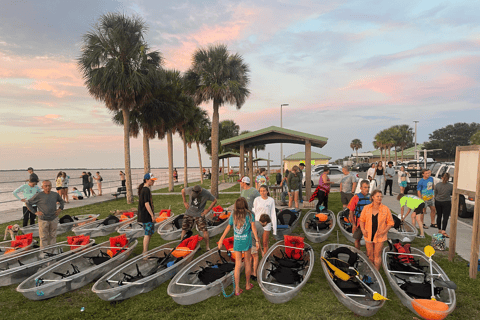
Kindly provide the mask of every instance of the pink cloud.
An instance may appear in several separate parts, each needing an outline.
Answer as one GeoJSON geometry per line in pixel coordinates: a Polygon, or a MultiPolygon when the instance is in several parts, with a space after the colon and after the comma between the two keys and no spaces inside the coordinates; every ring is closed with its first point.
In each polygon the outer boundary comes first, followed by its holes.
{"type": "Polygon", "coordinates": [[[34,128],[50,128],[56,130],[76,130],[93,129],[95,128],[94,124],[90,123],[84,123],[76,122],[69,120],[64,120],[60,115],[52,114],[48,114],[44,116],[18,116],[10,117],[6,116],[0,121],[0,125],[16,127],[34,128]]]}

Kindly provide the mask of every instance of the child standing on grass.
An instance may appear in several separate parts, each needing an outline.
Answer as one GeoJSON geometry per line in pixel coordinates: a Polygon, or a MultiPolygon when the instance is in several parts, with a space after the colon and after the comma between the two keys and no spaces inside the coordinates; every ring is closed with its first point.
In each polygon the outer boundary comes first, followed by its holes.
{"type": "Polygon", "coordinates": [[[242,253],[244,253],[245,258],[246,290],[250,290],[254,287],[250,282],[250,277],[252,270],[251,254],[252,242],[252,230],[256,241],[256,250],[258,251],[260,241],[258,237],[253,214],[248,209],[248,205],[246,199],[241,197],[236,200],[233,215],[230,216],[229,223],[218,243],[218,249],[220,250],[223,244],[223,241],[230,230],[231,226],[233,226],[234,234],[234,244],[233,253],[235,261],[235,269],[234,274],[236,286],[235,287],[235,295],[238,296],[244,291],[239,287],[242,259],[242,253]]]}
{"type": "MultiPolygon", "coordinates": [[[[261,250],[261,246],[259,245],[257,250],[257,244],[256,237],[252,238],[252,247],[251,252],[253,259],[253,269],[251,277],[252,280],[256,281],[257,279],[257,272],[259,261],[258,251],[261,250]]],[[[272,222],[271,221],[270,216],[266,214],[262,214],[260,217],[259,221],[255,221],[256,232],[257,234],[258,239],[262,239],[263,238],[264,228],[267,224],[272,222]]]]}

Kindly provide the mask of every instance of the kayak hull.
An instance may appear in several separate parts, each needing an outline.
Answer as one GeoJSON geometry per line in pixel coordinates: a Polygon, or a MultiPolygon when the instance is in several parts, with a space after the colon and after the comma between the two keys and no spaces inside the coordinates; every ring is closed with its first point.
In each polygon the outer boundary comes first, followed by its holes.
{"type": "Polygon", "coordinates": [[[404,220],[402,225],[401,227],[401,231],[391,228],[388,233],[387,237],[389,238],[387,239],[397,239],[405,243],[406,242],[412,242],[416,237],[418,233],[418,230],[409,222],[405,220],[404,220]]]}
{"type": "Polygon", "coordinates": [[[307,282],[312,272],[314,264],[314,252],[311,246],[305,242],[304,260],[308,262],[305,269],[300,272],[304,279],[298,284],[287,285],[278,283],[272,276],[269,276],[269,270],[273,267],[270,261],[273,259],[273,255],[279,257],[283,256],[280,250],[285,251],[284,241],[279,241],[273,245],[259,263],[258,272],[258,283],[265,297],[269,302],[277,304],[288,302],[296,296],[307,282]]]}
{"type": "Polygon", "coordinates": [[[150,250],[145,254],[140,255],[120,265],[103,276],[94,284],[92,291],[97,294],[100,299],[107,301],[119,301],[127,299],[142,293],[151,291],[170,279],[192,260],[195,254],[200,247],[200,244],[197,244],[196,248],[181,260],[170,267],[143,278],[132,283],[118,285],[118,281],[122,280],[125,273],[132,275],[137,275],[137,265],[142,275],[147,275],[157,264],[157,260],[148,258],[160,258],[167,254],[179,244],[180,240],[171,242],[150,250]],[[106,281],[117,281],[117,283],[110,283],[106,281]]]}
{"type": "Polygon", "coordinates": [[[125,261],[138,243],[136,239],[123,252],[101,264],[95,265],[91,260],[85,257],[97,256],[101,250],[106,253],[110,245],[109,241],[103,243],[73,255],[54,264],[31,276],[24,281],[17,287],[17,291],[21,293],[27,298],[31,300],[42,300],[54,297],[70,291],[78,289],[99,278],[109,270],[119,265],[125,261]],[[62,277],[53,272],[65,273],[72,270],[72,264],[76,265],[80,272],[66,278],[62,279],[62,277]],[[44,283],[38,286],[36,284],[38,279],[42,279],[44,283]]]}
{"type": "Polygon", "coordinates": [[[124,221],[119,222],[114,224],[106,225],[101,224],[104,219],[91,222],[87,224],[73,228],[72,231],[77,235],[90,235],[90,237],[99,237],[108,235],[114,232],[122,226],[126,224],[133,223],[137,218],[136,214],[134,217],[124,221]]]}
{"type": "Polygon", "coordinates": [[[2,261],[5,259],[9,259],[13,257],[17,256],[33,248],[33,246],[37,244],[38,243],[34,240],[33,239],[32,243],[24,247],[16,249],[16,250],[5,255],[5,251],[11,246],[11,241],[6,241],[0,242],[0,261],[2,261]]]}
{"type": "Polygon", "coordinates": [[[157,232],[161,237],[163,239],[169,241],[179,239],[181,236],[182,231],[181,227],[177,229],[173,223],[174,219],[178,217],[173,216],[171,217],[159,224],[157,231],[157,232]]]}
{"type": "Polygon", "coordinates": [[[13,284],[20,283],[43,268],[47,267],[67,257],[93,245],[93,244],[96,241],[92,239],[87,245],[80,246],[72,251],[66,241],[41,249],[40,248],[27,251],[20,255],[0,261],[0,273],[0,286],[7,286],[13,284]],[[53,253],[57,252],[56,255],[50,257],[44,252],[53,253]],[[62,252],[65,248],[69,251],[62,252]]]}
{"type": "MultiPolygon", "coordinates": [[[[341,214],[343,211],[342,209],[337,215],[337,223],[342,233],[347,239],[349,241],[352,243],[355,243],[355,239],[353,238],[353,234],[350,232],[349,232],[346,230],[341,222],[341,214]]],[[[360,243],[363,247],[365,244],[365,240],[362,238],[360,242],[360,243]]]]}
{"type": "MultiPolygon", "coordinates": [[[[79,220],[73,222],[65,223],[58,223],[57,230],[57,235],[59,235],[70,231],[74,228],[94,221],[98,218],[99,214],[84,214],[86,215],[81,215],[73,216],[79,220]]],[[[33,233],[33,237],[39,237],[39,231],[38,224],[35,224],[20,228],[24,234],[33,233]]]]}
{"type": "MultiPolygon", "coordinates": [[[[354,313],[361,316],[367,317],[375,315],[382,306],[384,305],[385,301],[375,301],[372,299],[365,296],[363,297],[358,297],[346,294],[340,289],[338,287],[329,275],[328,270],[324,263],[322,261],[322,268],[329,284],[334,294],[340,302],[354,313]]],[[[359,263],[357,269],[361,276],[366,275],[370,276],[374,282],[370,287],[383,296],[387,298],[387,293],[385,284],[380,274],[362,251],[358,250],[354,247],[341,244],[327,244],[323,246],[321,253],[321,257],[325,257],[326,251],[332,251],[340,247],[345,247],[358,254],[359,263]]]]}
{"type": "MultiPolygon", "coordinates": [[[[390,286],[405,307],[419,316],[422,317],[414,308],[412,305],[413,299],[404,292],[400,287],[403,282],[394,276],[394,274],[398,277],[405,278],[409,281],[414,282],[423,282],[424,276],[404,273],[394,273],[389,267],[389,262],[392,257],[392,251],[386,246],[383,251],[382,258],[383,268],[387,277],[390,286]]],[[[446,288],[443,288],[441,294],[436,296],[437,301],[445,302],[449,307],[445,314],[449,314],[455,310],[456,304],[456,297],[455,290],[446,288]]],[[[426,256],[423,251],[416,248],[411,247],[410,252],[414,255],[414,259],[418,259],[421,266],[429,266],[428,258],[426,256]]],[[[450,280],[446,274],[436,262],[432,261],[433,274],[438,274],[440,279],[446,281],[450,280]]],[[[431,277],[427,277],[428,282],[431,277]]],[[[427,272],[430,273],[429,267],[427,272]]]]}
{"type": "Polygon", "coordinates": [[[302,226],[304,233],[308,240],[314,243],[319,243],[327,240],[335,228],[337,219],[335,215],[332,211],[328,210],[328,214],[332,222],[332,226],[328,229],[318,230],[309,229],[307,226],[307,222],[314,217],[317,213],[315,209],[308,211],[305,215],[302,220],[302,226]]]}
{"type": "MultiPolygon", "coordinates": [[[[222,293],[222,287],[227,288],[233,281],[233,271],[227,274],[223,277],[205,286],[198,278],[197,274],[190,274],[191,272],[200,270],[200,267],[206,267],[208,266],[206,261],[216,262],[220,260],[220,258],[217,247],[198,257],[178,272],[172,280],[171,280],[167,289],[167,293],[171,296],[176,303],[183,305],[189,305],[197,303],[222,293]]],[[[221,250],[221,254],[227,261],[231,261],[226,250],[221,250]]]]}
{"type": "Polygon", "coordinates": [[[278,229],[277,227],[277,234],[273,237],[278,241],[280,241],[284,239],[284,235],[288,235],[292,234],[294,229],[296,228],[300,221],[301,217],[301,210],[297,215],[297,217],[289,227],[284,229],[278,229]]]}

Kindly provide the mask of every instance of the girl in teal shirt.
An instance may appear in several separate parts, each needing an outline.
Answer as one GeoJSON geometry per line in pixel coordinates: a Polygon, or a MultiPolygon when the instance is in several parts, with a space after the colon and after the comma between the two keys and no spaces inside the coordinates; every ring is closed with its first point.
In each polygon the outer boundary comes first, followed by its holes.
{"type": "Polygon", "coordinates": [[[242,255],[244,255],[245,263],[246,285],[246,290],[249,290],[253,288],[253,284],[250,283],[250,276],[252,272],[251,250],[252,244],[252,231],[256,241],[256,249],[259,250],[259,240],[258,238],[253,214],[249,211],[247,202],[245,198],[241,197],[236,200],[233,213],[230,217],[228,225],[218,243],[218,249],[220,250],[223,244],[223,241],[230,230],[233,226],[234,234],[234,244],[233,253],[235,261],[235,269],[234,274],[236,286],[235,287],[235,295],[239,295],[244,291],[239,288],[242,260],[242,255]]]}

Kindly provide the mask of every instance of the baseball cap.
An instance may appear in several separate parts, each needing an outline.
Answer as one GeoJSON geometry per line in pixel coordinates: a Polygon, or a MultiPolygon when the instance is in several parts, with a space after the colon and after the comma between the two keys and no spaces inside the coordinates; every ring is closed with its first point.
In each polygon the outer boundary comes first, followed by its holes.
{"type": "Polygon", "coordinates": [[[246,176],[245,176],[241,179],[237,180],[237,182],[242,182],[248,184],[250,184],[250,178],[246,176]]]}
{"type": "Polygon", "coordinates": [[[32,171],[35,170],[31,167],[28,167],[27,171],[32,170],[32,171]]]}
{"type": "Polygon", "coordinates": [[[156,181],[157,180],[152,173],[148,173],[144,175],[144,180],[152,180],[156,181]]]}

